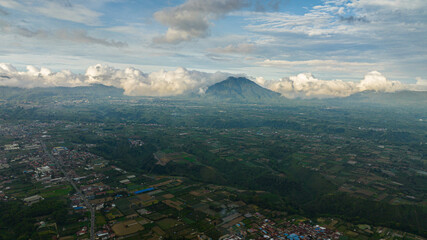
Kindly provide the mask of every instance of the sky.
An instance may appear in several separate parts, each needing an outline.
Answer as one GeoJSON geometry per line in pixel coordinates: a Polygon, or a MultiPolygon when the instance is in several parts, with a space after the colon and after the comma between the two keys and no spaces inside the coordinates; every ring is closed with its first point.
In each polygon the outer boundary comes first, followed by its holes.
{"type": "Polygon", "coordinates": [[[246,76],[263,86],[279,92],[288,97],[332,96],[344,97],[363,90],[370,90],[391,92],[406,89],[427,91],[427,1],[421,0],[187,0],[0,0],[0,75],[0,85],[29,87],[46,86],[71,86],[84,85],[96,82],[124,88],[127,95],[145,95],[160,96],[177,95],[188,92],[203,92],[208,85],[216,82],[231,74],[246,76]]]}

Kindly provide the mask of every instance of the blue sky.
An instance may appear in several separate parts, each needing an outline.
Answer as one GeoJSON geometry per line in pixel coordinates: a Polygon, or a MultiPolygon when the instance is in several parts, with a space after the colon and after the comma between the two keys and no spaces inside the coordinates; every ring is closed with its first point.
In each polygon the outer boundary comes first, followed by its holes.
{"type": "Polygon", "coordinates": [[[20,71],[28,65],[48,68],[53,71],[70,70],[74,73],[84,74],[89,66],[104,64],[119,69],[134,67],[145,73],[167,70],[173,71],[179,67],[206,72],[220,71],[236,74],[244,74],[268,81],[310,72],[317,79],[351,81],[359,81],[372,71],[378,71],[390,81],[399,81],[406,84],[414,84],[417,80],[424,83],[427,61],[427,0],[309,0],[305,1],[295,0],[159,0],[153,1],[139,0],[0,0],[0,62],[11,64],[20,71]]]}

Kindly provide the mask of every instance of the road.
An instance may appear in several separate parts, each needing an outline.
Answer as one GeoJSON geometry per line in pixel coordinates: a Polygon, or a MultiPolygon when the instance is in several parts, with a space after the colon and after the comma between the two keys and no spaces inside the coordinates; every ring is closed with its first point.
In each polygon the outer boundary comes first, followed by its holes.
{"type": "Polygon", "coordinates": [[[69,175],[64,169],[62,160],[51,155],[49,151],[48,152],[44,142],[41,142],[41,144],[45,153],[50,159],[51,161],[55,163],[66,179],[73,187],[77,193],[83,201],[87,209],[89,209],[91,217],[90,218],[90,238],[91,240],[95,240],[95,231],[94,233],[95,227],[95,210],[94,208],[80,190],[69,175]]]}

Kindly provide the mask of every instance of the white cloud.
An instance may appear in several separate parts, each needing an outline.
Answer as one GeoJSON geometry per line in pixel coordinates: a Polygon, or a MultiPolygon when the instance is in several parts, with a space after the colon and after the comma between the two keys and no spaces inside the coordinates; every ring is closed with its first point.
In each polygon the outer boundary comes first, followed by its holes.
{"type": "Polygon", "coordinates": [[[419,86],[415,86],[412,84],[402,84],[401,82],[388,80],[380,73],[376,71],[372,71],[365,75],[364,79],[359,82],[355,82],[338,80],[322,80],[315,78],[311,73],[304,73],[284,78],[277,81],[267,81],[258,78],[256,82],[272,90],[280,93],[287,98],[323,98],[346,97],[356,93],[364,91],[389,92],[394,92],[402,90],[422,90],[419,86]]]}
{"type": "Polygon", "coordinates": [[[423,79],[419,77],[417,77],[416,80],[417,82],[415,84],[411,84],[409,85],[409,89],[415,91],[427,91],[427,80],[425,79],[423,79]]]}
{"type": "Polygon", "coordinates": [[[309,73],[302,73],[295,76],[291,76],[286,78],[283,78],[277,81],[266,82],[265,86],[272,90],[280,93],[284,96],[288,98],[315,98],[338,97],[345,97],[350,95],[356,92],[357,86],[352,82],[345,82],[340,80],[330,81],[320,80],[316,78],[309,73]]]}
{"type": "Polygon", "coordinates": [[[427,86],[427,79],[423,79],[420,77],[418,77],[416,78],[417,82],[416,84],[420,86],[427,86]]]}
{"type": "Polygon", "coordinates": [[[403,84],[397,81],[390,81],[385,78],[380,72],[376,71],[371,71],[373,72],[368,73],[364,78],[358,85],[359,91],[372,90],[379,92],[394,92],[399,90],[403,90],[404,88],[403,84]]]}
{"type": "Polygon", "coordinates": [[[154,18],[159,22],[168,27],[168,29],[165,35],[153,39],[155,43],[165,43],[176,44],[185,41],[189,41],[195,38],[200,38],[208,35],[210,26],[212,25],[211,20],[222,18],[228,13],[241,8],[247,5],[247,0],[211,0],[207,1],[203,0],[187,0],[186,2],[178,6],[164,9],[159,11],[154,14],[154,18]]]}
{"type": "MultiPolygon", "coordinates": [[[[85,86],[92,84],[102,84],[123,89],[126,95],[135,96],[172,96],[190,93],[196,93],[203,94],[208,87],[220,81],[224,80],[232,74],[219,72],[209,73],[178,68],[173,71],[160,71],[149,73],[145,73],[137,69],[130,67],[123,69],[119,69],[99,64],[88,67],[85,74],[75,74],[67,70],[55,72],[43,67],[27,66],[27,71],[19,71],[11,64],[0,63],[0,86],[9,86],[26,88],[64,86],[66,87],[85,86]]],[[[364,79],[358,82],[351,82],[339,80],[319,80],[309,73],[303,73],[293,76],[282,78],[278,80],[265,80],[262,76],[254,79],[257,84],[277,92],[288,98],[321,98],[346,97],[362,91],[393,92],[404,90],[427,90],[427,81],[417,77],[417,84],[404,84],[400,82],[387,80],[382,74],[376,71],[372,71],[365,75],[364,79]]]]}
{"type": "Polygon", "coordinates": [[[74,74],[67,70],[60,71],[55,73],[48,69],[43,67],[39,68],[32,66],[27,66],[27,71],[23,72],[18,71],[16,68],[9,64],[0,63],[0,86],[9,86],[26,88],[43,87],[63,86],[67,87],[82,86],[87,85],[82,77],[82,76],[74,74]]]}

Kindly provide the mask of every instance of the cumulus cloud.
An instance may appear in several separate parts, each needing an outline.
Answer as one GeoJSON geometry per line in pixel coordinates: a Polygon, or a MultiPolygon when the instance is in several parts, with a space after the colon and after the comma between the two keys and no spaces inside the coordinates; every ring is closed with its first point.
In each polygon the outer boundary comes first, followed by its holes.
{"type": "Polygon", "coordinates": [[[417,77],[416,79],[416,83],[415,84],[411,84],[409,87],[410,90],[417,91],[427,91],[427,79],[422,79],[421,77],[417,77]]]}
{"type": "Polygon", "coordinates": [[[248,2],[245,0],[212,0],[208,1],[202,0],[187,0],[186,2],[178,6],[164,9],[159,11],[154,14],[154,18],[159,22],[168,27],[168,29],[165,35],[153,39],[155,43],[165,43],[176,44],[185,41],[189,41],[195,38],[204,37],[208,35],[210,26],[212,25],[211,20],[222,18],[227,14],[242,7],[247,6],[248,2]]]}
{"type": "Polygon", "coordinates": [[[266,81],[263,79],[257,79],[257,83],[279,93],[288,98],[322,98],[345,97],[352,95],[352,94],[364,91],[389,92],[394,92],[402,90],[419,90],[420,87],[408,84],[402,84],[401,82],[388,80],[380,73],[376,71],[372,71],[365,75],[364,79],[359,82],[355,82],[338,80],[321,80],[316,78],[310,73],[302,73],[295,76],[286,77],[276,81],[266,81]]]}
{"type": "MultiPolygon", "coordinates": [[[[84,74],[75,74],[67,70],[54,72],[44,67],[27,66],[26,71],[19,71],[10,64],[0,63],[0,86],[10,86],[27,88],[63,86],[67,87],[86,86],[93,84],[102,84],[123,89],[125,94],[131,96],[173,96],[191,93],[203,94],[210,85],[224,80],[233,74],[219,72],[209,73],[178,68],[173,71],[161,71],[146,73],[131,67],[121,69],[99,64],[88,67],[84,74]]],[[[427,81],[417,77],[417,84],[406,84],[396,81],[391,81],[377,71],[373,71],[366,74],[360,82],[351,82],[339,80],[321,80],[308,73],[302,73],[295,76],[285,77],[278,80],[267,80],[260,76],[252,80],[264,87],[280,93],[286,98],[323,98],[346,97],[362,91],[393,92],[402,90],[427,91],[427,81]]]]}
{"type": "Polygon", "coordinates": [[[86,85],[82,77],[71,72],[67,70],[60,71],[55,73],[48,69],[43,67],[39,68],[32,66],[27,66],[27,71],[23,72],[18,71],[15,67],[9,64],[0,63],[0,86],[8,86],[28,88],[41,87],[66,86],[65,87],[83,86],[86,85]]]}
{"type": "Polygon", "coordinates": [[[373,71],[364,76],[366,77],[358,84],[359,91],[373,90],[379,92],[394,92],[399,90],[403,90],[404,88],[403,84],[397,81],[390,81],[385,78],[380,72],[376,71],[373,71]]]}
{"type": "Polygon", "coordinates": [[[420,78],[422,77],[418,77],[416,78],[417,82],[416,84],[422,86],[427,86],[427,80],[425,79],[420,78]]]}
{"type": "Polygon", "coordinates": [[[351,82],[345,82],[340,80],[330,81],[320,80],[316,78],[310,73],[302,73],[295,76],[292,76],[280,79],[279,81],[271,81],[264,84],[267,88],[280,93],[284,96],[288,98],[315,98],[338,97],[345,97],[350,95],[356,92],[357,87],[355,83],[351,82]]]}

